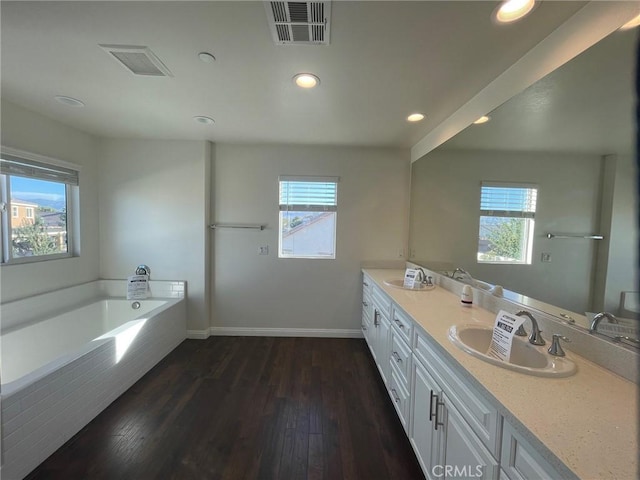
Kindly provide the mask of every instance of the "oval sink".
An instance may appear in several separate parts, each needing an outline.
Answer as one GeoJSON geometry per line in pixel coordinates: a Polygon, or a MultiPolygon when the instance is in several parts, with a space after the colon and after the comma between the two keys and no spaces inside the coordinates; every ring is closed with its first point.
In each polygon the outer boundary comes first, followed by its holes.
{"type": "Polygon", "coordinates": [[[422,284],[415,288],[408,288],[404,286],[404,279],[391,279],[389,280],[384,280],[383,284],[396,288],[398,288],[410,291],[425,291],[432,290],[436,287],[434,285],[430,286],[426,286],[422,284]]]}
{"type": "Polygon", "coordinates": [[[537,347],[528,343],[526,337],[515,337],[512,344],[510,361],[506,362],[487,355],[493,332],[493,328],[489,326],[474,324],[455,325],[450,328],[448,335],[451,342],[467,353],[488,363],[508,369],[535,376],[550,377],[565,377],[573,375],[577,369],[574,362],[565,357],[557,357],[547,354],[546,347],[537,347]]]}

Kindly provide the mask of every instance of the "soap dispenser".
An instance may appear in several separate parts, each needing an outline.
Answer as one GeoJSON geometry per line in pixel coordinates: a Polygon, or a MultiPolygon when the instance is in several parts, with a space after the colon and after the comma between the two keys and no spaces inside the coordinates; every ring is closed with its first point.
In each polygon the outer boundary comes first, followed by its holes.
{"type": "Polygon", "coordinates": [[[462,291],[460,300],[462,305],[467,307],[471,307],[473,303],[473,295],[472,288],[468,285],[464,285],[462,291]]]}

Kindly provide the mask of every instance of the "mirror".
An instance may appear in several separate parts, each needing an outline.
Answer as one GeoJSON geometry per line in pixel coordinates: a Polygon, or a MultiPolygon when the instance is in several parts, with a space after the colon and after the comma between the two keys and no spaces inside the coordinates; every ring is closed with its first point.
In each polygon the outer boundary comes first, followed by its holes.
{"type": "Polygon", "coordinates": [[[412,169],[409,249],[411,261],[437,271],[453,271],[457,266],[467,271],[472,277],[526,296],[557,307],[555,314],[566,313],[586,327],[585,312],[608,311],[624,318],[638,318],[637,294],[629,293],[637,290],[637,220],[634,108],[635,104],[634,79],[636,34],[634,30],[615,32],[490,113],[491,121],[481,125],[472,125],[414,163],[412,169]],[[480,263],[478,259],[481,182],[537,185],[537,205],[535,213],[530,264],[480,263]],[[602,234],[603,240],[582,238],[602,234]]]}

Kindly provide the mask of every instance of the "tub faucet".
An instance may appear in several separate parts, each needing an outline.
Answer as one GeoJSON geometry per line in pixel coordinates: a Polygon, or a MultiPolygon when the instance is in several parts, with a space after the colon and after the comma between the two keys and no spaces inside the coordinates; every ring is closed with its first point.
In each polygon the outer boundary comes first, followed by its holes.
{"type": "Polygon", "coordinates": [[[606,312],[600,312],[593,317],[590,327],[589,332],[594,335],[597,331],[597,328],[602,319],[607,318],[609,323],[618,324],[618,320],[613,314],[606,312]]]}
{"type": "MultiPolygon", "coordinates": [[[[545,345],[545,341],[541,335],[541,331],[536,320],[532,314],[525,310],[523,310],[516,313],[516,316],[524,316],[528,317],[531,321],[532,325],[532,331],[528,338],[531,344],[540,346],[545,345]]],[[[516,335],[521,336],[526,336],[526,332],[522,326],[516,331],[516,335]]]]}
{"type": "Polygon", "coordinates": [[[147,265],[141,264],[136,267],[135,274],[138,275],[146,275],[150,277],[150,269],[147,265]]]}

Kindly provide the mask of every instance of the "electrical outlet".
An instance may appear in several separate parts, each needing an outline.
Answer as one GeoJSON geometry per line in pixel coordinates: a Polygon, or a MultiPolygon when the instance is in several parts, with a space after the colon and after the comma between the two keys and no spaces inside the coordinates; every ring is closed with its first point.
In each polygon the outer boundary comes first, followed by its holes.
{"type": "Polygon", "coordinates": [[[269,249],[268,245],[264,245],[266,246],[260,246],[259,249],[259,255],[268,255],[269,253],[269,249]]]}
{"type": "Polygon", "coordinates": [[[398,258],[404,258],[404,248],[399,248],[397,254],[398,258]]]}
{"type": "Polygon", "coordinates": [[[551,261],[551,253],[546,252],[542,252],[544,253],[541,253],[541,262],[546,263],[550,263],[551,261]]]}

